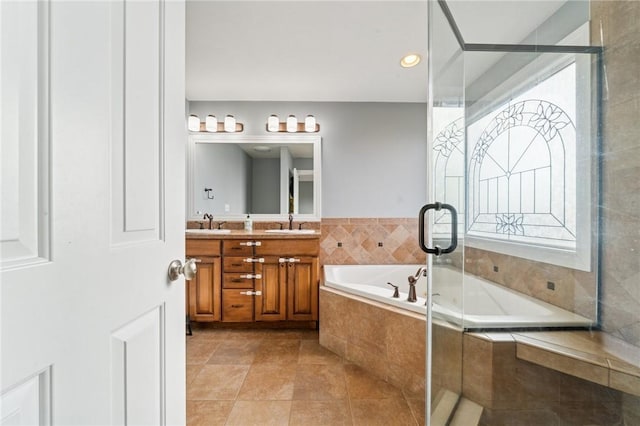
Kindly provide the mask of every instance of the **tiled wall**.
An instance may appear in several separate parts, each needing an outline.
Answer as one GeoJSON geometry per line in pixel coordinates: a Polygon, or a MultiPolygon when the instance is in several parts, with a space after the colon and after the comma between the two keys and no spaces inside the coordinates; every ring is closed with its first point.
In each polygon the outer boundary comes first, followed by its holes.
{"type": "Polygon", "coordinates": [[[465,263],[465,272],[482,277],[520,292],[595,320],[597,297],[597,272],[587,272],[529,260],[494,252],[487,251],[469,247],[465,247],[464,253],[465,263]],[[548,282],[553,282],[553,290],[548,288],[548,282]]]}
{"type": "Polygon", "coordinates": [[[426,259],[425,255],[418,246],[418,234],[417,219],[413,218],[324,218],[321,224],[321,244],[320,261],[321,265],[328,264],[401,264],[424,263],[426,259]]]}
{"type": "Polygon", "coordinates": [[[601,298],[604,330],[640,347],[640,119],[640,1],[591,1],[591,24],[592,43],[605,47],[604,60],[606,68],[603,108],[603,150],[602,154],[603,200],[602,239],[603,244],[601,298]]]}

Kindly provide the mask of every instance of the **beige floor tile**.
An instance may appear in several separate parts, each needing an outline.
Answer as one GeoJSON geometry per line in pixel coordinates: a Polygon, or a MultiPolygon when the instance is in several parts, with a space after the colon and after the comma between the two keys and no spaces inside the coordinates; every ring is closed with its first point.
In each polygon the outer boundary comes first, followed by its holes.
{"type": "Polygon", "coordinates": [[[348,400],[307,401],[292,401],[292,403],[289,426],[345,426],[352,425],[350,410],[348,400]]]}
{"type": "Polygon", "coordinates": [[[394,398],[392,399],[379,399],[357,400],[351,400],[351,406],[353,422],[354,425],[373,426],[403,426],[408,425],[417,426],[418,424],[411,411],[406,401],[402,398],[394,398]]]}
{"type": "Polygon", "coordinates": [[[291,401],[237,401],[234,406],[228,418],[226,425],[231,426],[237,425],[238,426],[288,426],[291,407],[291,401]]]}
{"type": "Polygon", "coordinates": [[[187,401],[187,426],[205,426],[224,425],[234,404],[234,401],[187,401]]]}
{"type": "Polygon", "coordinates": [[[263,340],[254,357],[253,363],[277,363],[290,365],[295,364],[298,362],[300,343],[300,339],[266,339],[263,340]]]}
{"type": "Polygon", "coordinates": [[[300,349],[298,363],[301,364],[321,364],[325,365],[330,364],[342,364],[344,360],[334,353],[321,346],[317,340],[302,340],[300,343],[300,349]]]}
{"type": "Polygon", "coordinates": [[[249,369],[249,366],[241,365],[205,365],[188,387],[187,392],[187,400],[235,400],[249,369]]]}
{"type": "Polygon", "coordinates": [[[403,394],[400,389],[384,381],[374,377],[358,366],[353,364],[348,364],[344,366],[348,393],[350,399],[364,399],[403,398],[403,394]]]}
{"type": "Polygon", "coordinates": [[[296,368],[280,364],[271,364],[259,363],[251,366],[238,395],[237,400],[291,400],[293,395],[294,381],[296,374],[296,368]]]}
{"type": "Polygon", "coordinates": [[[200,364],[205,364],[211,356],[218,346],[219,342],[209,341],[192,341],[188,340],[186,346],[186,361],[187,365],[200,364]]]}
{"type": "Polygon", "coordinates": [[[187,387],[190,384],[200,371],[202,369],[203,365],[195,364],[193,365],[187,365],[186,368],[186,383],[187,387]]]}
{"type": "Polygon", "coordinates": [[[342,365],[323,365],[308,364],[304,365],[298,365],[295,381],[293,400],[320,400],[343,399],[348,397],[346,387],[344,369],[342,365]]]}
{"type": "Polygon", "coordinates": [[[249,339],[241,339],[239,340],[227,340],[220,342],[215,350],[207,361],[208,364],[228,364],[232,365],[251,364],[254,360],[256,354],[263,340],[249,339]]]}
{"type": "MultiPolygon", "coordinates": [[[[263,339],[265,336],[264,330],[246,329],[234,329],[216,328],[218,329],[208,330],[206,331],[210,334],[215,335],[216,339],[225,340],[230,340],[263,339]]],[[[194,335],[198,335],[201,330],[193,330],[194,335]]]]}

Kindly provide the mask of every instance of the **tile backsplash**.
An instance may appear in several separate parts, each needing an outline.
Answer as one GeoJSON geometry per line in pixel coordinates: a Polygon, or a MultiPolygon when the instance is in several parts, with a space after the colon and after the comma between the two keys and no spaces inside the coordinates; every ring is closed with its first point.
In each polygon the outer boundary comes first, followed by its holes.
{"type": "Polygon", "coordinates": [[[400,264],[423,263],[427,260],[424,254],[418,246],[418,222],[416,218],[323,218],[321,224],[320,261],[321,265],[328,264],[400,264]]]}

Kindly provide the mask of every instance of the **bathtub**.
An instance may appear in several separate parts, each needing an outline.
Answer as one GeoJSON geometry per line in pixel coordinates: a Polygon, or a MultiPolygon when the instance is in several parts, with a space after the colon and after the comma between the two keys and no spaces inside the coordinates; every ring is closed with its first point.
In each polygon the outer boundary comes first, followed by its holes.
{"type": "MultiPolygon", "coordinates": [[[[449,266],[435,265],[433,269],[433,302],[432,307],[433,317],[452,323],[465,329],[511,329],[534,328],[587,328],[595,325],[592,320],[542,301],[469,274],[464,274],[464,295],[461,290],[463,280],[461,272],[449,266]]],[[[427,284],[426,277],[421,277],[416,284],[417,302],[413,303],[407,301],[408,289],[408,275],[414,275],[421,265],[324,265],[324,282],[325,286],[418,313],[426,315],[426,300],[427,284]],[[392,298],[393,290],[388,281],[399,287],[399,298],[392,298]]]]}

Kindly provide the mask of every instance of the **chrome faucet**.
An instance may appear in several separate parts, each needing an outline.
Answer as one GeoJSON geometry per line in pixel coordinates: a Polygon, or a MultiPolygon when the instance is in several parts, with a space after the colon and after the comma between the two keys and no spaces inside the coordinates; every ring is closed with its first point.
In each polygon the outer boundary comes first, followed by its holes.
{"type": "Polygon", "coordinates": [[[289,222],[289,228],[287,229],[292,230],[293,228],[293,215],[291,214],[290,213],[288,218],[289,222]]]}
{"type": "Polygon", "coordinates": [[[427,276],[427,266],[423,266],[418,269],[418,271],[413,275],[408,276],[409,287],[409,291],[407,301],[412,302],[416,302],[417,298],[415,286],[420,276],[427,276]]]}
{"type": "Polygon", "coordinates": [[[213,215],[208,213],[205,213],[203,219],[208,220],[209,222],[209,227],[210,231],[212,229],[212,225],[213,215]]]}

